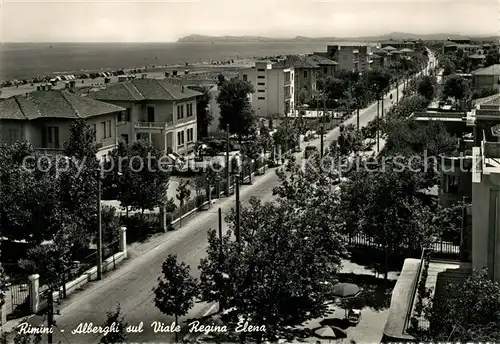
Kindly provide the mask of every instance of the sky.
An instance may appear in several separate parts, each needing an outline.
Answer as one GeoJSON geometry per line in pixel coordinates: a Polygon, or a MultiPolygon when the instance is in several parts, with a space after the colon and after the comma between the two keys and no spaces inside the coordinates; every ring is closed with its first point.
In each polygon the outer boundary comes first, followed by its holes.
{"type": "Polygon", "coordinates": [[[87,1],[46,1],[0,0],[1,12],[0,22],[1,28],[0,36],[3,42],[171,42],[191,34],[219,36],[228,35],[254,35],[285,38],[298,36],[321,37],[354,37],[378,35],[396,32],[419,34],[442,33],[470,35],[500,35],[500,0],[436,0],[432,1],[414,0],[409,1],[349,0],[314,1],[310,0],[282,1],[210,1],[206,0],[192,1],[108,1],[101,0],[87,1]]]}

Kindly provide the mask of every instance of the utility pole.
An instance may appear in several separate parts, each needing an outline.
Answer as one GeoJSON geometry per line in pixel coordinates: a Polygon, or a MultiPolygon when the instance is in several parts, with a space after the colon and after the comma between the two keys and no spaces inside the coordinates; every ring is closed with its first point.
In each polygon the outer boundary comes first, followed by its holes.
{"type": "Polygon", "coordinates": [[[226,196],[229,197],[230,195],[230,175],[229,170],[230,166],[229,153],[229,141],[230,137],[229,128],[229,124],[227,124],[226,129],[226,196]]]}
{"type": "Polygon", "coordinates": [[[320,156],[321,160],[323,158],[324,150],[324,135],[325,129],[324,127],[326,107],[326,99],[324,95],[323,96],[323,112],[321,121],[322,121],[321,127],[321,131],[320,150],[320,156]]]}
{"type": "Polygon", "coordinates": [[[239,180],[239,176],[237,173],[235,176],[236,184],[235,188],[236,200],[236,224],[235,229],[236,239],[239,246],[241,245],[240,221],[240,193],[239,180]]]}
{"type": "Polygon", "coordinates": [[[379,113],[380,96],[378,94],[377,96],[377,153],[379,153],[379,129],[380,131],[379,124],[380,124],[379,117],[380,116],[379,113]]]}
{"type": "MultiPolygon", "coordinates": [[[[220,246],[219,255],[220,263],[220,267],[222,268],[224,264],[223,248],[222,227],[222,211],[220,207],[218,210],[218,223],[220,246]]],[[[223,311],[225,307],[225,302],[223,297],[222,299],[219,303],[219,311],[223,311]]],[[[221,273],[221,281],[222,283],[224,279],[221,273]]]]}
{"type": "Polygon", "coordinates": [[[49,333],[47,334],[48,344],[53,344],[53,337],[52,330],[55,324],[54,323],[54,309],[53,290],[51,286],[48,291],[48,303],[47,322],[47,326],[49,330],[49,333]]]}
{"type": "Polygon", "coordinates": [[[399,101],[399,76],[398,74],[396,81],[396,105],[399,101]]]}
{"type": "Polygon", "coordinates": [[[97,178],[98,189],[97,206],[97,218],[98,232],[97,255],[97,279],[100,280],[102,279],[102,238],[101,203],[101,180],[100,169],[98,169],[97,178]]]}

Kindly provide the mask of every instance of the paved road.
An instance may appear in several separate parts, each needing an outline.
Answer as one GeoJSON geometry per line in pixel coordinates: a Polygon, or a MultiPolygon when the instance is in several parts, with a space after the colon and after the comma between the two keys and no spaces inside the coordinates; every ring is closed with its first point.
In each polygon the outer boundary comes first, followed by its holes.
{"type": "MultiPolygon", "coordinates": [[[[104,322],[106,310],[113,309],[120,303],[123,314],[129,325],[137,325],[144,322],[144,332],[137,334],[129,334],[128,341],[173,342],[173,336],[168,333],[154,333],[150,324],[157,320],[170,325],[174,318],[165,316],[156,309],[153,302],[152,288],[156,285],[163,261],[169,253],[175,254],[192,268],[194,275],[199,275],[197,267],[201,258],[205,256],[207,242],[206,233],[209,228],[218,228],[217,208],[221,207],[223,212],[228,212],[234,204],[234,197],[223,199],[211,210],[200,213],[180,229],[166,234],[156,239],[157,246],[147,252],[130,252],[131,258],[124,263],[121,268],[111,273],[102,281],[95,282],[84,290],[72,296],[60,306],[60,315],[56,315],[57,327],[54,336],[54,342],[69,343],[98,343],[101,334],[70,334],[80,323],[91,322],[99,326],[104,322]]],[[[248,204],[249,197],[257,197],[264,201],[273,201],[272,190],[279,180],[273,171],[269,171],[266,175],[255,178],[253,185],[242,187],[240,194],[243,205],[248,204]]],[[[201,315],[211,310],[211,305],[197,303],[187,317],[179,319],[181,322],[201,315]]],[[[360,125],[364,126],[376,116],[377,108],[375,104],[360,112],[360,125]]],[[[337,128],[326,136],[325,148],[333,140],[338,138],[339,132],[337,128]]],[[[43,318],[37,316],[29,321],[38,325],[43,318]]],[[[391,104],[387,95],[384,108],[388,110],[391,104]]],[[[319,138],[307,144],[319,146],[319,138]]],[[[356,124],[356,115],[346,122],[356,124]]],[[[393,99],[395,99],[395,89],[393,92],[393,99]]]]}

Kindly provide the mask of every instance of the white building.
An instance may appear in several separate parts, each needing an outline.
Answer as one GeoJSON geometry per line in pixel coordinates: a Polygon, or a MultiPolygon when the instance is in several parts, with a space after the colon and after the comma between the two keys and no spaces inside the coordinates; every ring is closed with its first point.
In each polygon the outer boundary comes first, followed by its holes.
{"type": "Polygon", "coordinates": [[[197,97],[203,95],[184,86],[173,85],[164,80],[150,79],[135,79],[110,85],[105,89],[89,95],[94,99],[126,108],[126,113],[118,119],[117,128],[118,135],[126,142],[131,142],[141,139],[146,139],[153,143],[159,149],[185,155],[192,153],[197,139],[197,120],[196,107],[197,97]]]}
{"type": "Polygon", "coordinates": [[[295,97],[294,82],[294,68],[272,68],[277,64],[270,61],[256,61],[255,67],[244,69],[239,72],[239,79],[250,82],[254,87],[255,93],[249,96],[254,110],[257,117],[270,118],[277,118],[285,115],[289,116],[293,114],[295,104],[294,101],[295,97]]]}

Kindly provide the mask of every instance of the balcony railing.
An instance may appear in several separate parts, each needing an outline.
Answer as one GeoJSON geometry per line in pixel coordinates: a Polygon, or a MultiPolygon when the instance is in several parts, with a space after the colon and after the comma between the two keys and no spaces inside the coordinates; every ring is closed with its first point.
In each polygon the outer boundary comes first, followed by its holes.
{"type": "Polygon", "coordinates": [[[64,151],[62,148],[35,148],[36,151],[42,154],[49,155],[63,155],[64,151]]]}
{"type": "Polygon", "coordinates": [[[136,122],[135,124],[135,128],[140,129],[150,129],[165,130],[168,128],[173,128],[173,122],[136,122]]]}

